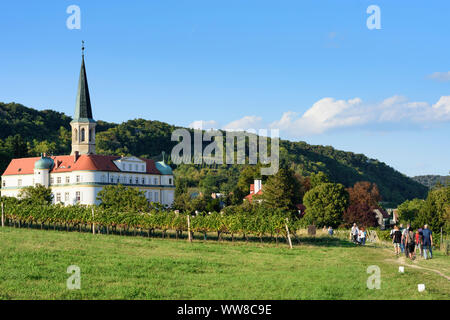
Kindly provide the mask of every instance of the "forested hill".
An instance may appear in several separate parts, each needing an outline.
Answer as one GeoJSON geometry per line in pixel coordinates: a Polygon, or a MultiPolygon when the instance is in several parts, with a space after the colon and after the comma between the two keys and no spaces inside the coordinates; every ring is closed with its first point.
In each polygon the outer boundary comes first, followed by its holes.
{"type": "MultiPolygon", "coordinates": [[[[294,142],[282,140],[280,144],[281,161],[295,169],[299,174],[306,176],[319,171],[326,172],[332,181],[342,183],[346,186],[350,186],[359,181],[370,181],[377,184],[384,201],[392,203],[400,203],[407,199],[426,197],[427,187],[398,172],[384,163],[367,157],[362,154],[357,154],[337,150],[329,146],[320,146],[310,145],[304,142],[294,142]]],[[[62,113],[49,110],[39,111],[14,103],[0,103],[0,174],[4,171],[12,158],[21,157],[36,156],[43,152],[47,152],[55,154],[70,154],[71,135],[70,124],[71,118],[62,113]]],[[[170,140],[171,132],[177,127],[158,121],[136,119],[119,124],[109,123],[102,121],[97,121],[97,152],[101,154],[108,154],[125,155],[130,154],[141,157],[151,157],[160,155],[163,150],[169,155],[175,143],[170,140]]],[[[191,186],[202,185],[202,180],[213,176],[217,176],[217,187],[219,192],[222,186],[236,185],[242,165],[216,167],[198,166],[190,166],[188,175],[186,168],[176,170],[175,174],[188,179],[191,186]]]]}
{"type": "Polygon", "coordinates": [[[437,184],[445,185],[450,184],[450,176],[430,175],[424,175],[420,176],[416,176],[412,178],[414,180],[420,183],[429,188],[433,187],[437,184]]]}

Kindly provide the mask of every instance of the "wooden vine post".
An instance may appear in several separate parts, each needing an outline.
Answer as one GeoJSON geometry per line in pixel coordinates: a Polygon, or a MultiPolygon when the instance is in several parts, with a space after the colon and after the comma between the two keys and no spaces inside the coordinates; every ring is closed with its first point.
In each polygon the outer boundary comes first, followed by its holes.
{"type": "Polygon", "coordinates": [[[292,249],[293,248],[291,239],[288,227],[288,218],[286,218],[286,222],[285,224],[287,235],[288,240],[290,249],[292,249]]]}
{"type": "MultiPolygon", "coordinates": [[[[93,220],[92,227],[92,232],[94,236],[95,234],[95,224],[93,220]]],[[[94,221],[94,208],[92,208],[92,217],[94,221]]]]}
{"type": "Polygon", "coordinates": [[[192,238],[190,224],[190,215],[187,215],[188,232],[188,238],[189,242],[192,242],[192,238]]]}
{"type": "Polygon", "coordinates": [[[1,226],[4,227],[4,204],[2,201],[1,206],[1,226]]]}

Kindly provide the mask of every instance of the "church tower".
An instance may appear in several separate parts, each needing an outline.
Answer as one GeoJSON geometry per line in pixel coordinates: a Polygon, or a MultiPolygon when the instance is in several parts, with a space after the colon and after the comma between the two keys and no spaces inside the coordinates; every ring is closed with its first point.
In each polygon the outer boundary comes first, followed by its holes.
{"type": "Polygon", "coordinates": [[[84,42],[83,40],[82,51],[82,61],[77,93],[75,113],[73,119],[70,124],[72,128],[72,147],[71,156],[77,152],[80,154],[95,154],[95,131],[96,123],[92,116],[92,112],[89,92],[85,66],[84,57],[84,42]]]}

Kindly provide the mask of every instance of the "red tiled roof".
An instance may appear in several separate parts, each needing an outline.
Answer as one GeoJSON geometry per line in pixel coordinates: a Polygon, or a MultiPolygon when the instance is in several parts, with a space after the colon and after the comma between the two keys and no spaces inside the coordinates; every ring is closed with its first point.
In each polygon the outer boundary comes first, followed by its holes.
{"type": "MultiPolygon", "coordinates": [[[[120,156],[89,155],[80,155],[75,163],[73,155],[65,155],[63,156],[54,156],[50,157],[54,160],[55,165],[50,172],[53,173],[77,171],[81,170],[96,171],[100,171],[121,172],[113,162],[115,160],[120,159],[120,156]]],[[[27,158],[13,159],[8,166],[3,175],[32,174],[34,173],[34,165],[36,161],[40,159],[40,157],[33,157],[31,158],[27,158]]],[[[146,173],[151,174],[161,174],[156,168],[155,162],[150,159],[140,159],[146,162],[147,169],[146,173]]]]}
{"type": "Polygon", "coordinates": [[[253,193],[253,189],[252,191],[251,189],[252,193],[244,197],[244,199],[248,200],[251,204],[253,196],[258,195],[262,195],[263,191],[262,193],[262,189],[260,190],[256,193],[257,194],[253,193]]]}

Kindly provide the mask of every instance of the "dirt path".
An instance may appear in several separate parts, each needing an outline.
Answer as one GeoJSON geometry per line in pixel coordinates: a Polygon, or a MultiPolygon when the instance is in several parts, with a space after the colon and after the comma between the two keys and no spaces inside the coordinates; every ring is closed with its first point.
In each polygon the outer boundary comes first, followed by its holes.
{"type": "MultiPolygon", "coordinates": [[[[386,259],[385,261],[393,262],[397,264],[403,265],[417,269],[428,270],[426,271],[431,271],[450,281],[450,276],[448,276],[444,274],[440,271],[435,269],[427,268],[416,265],[415,264],[407,263],[406,258],[407,257],[403,256],[398,259],[386,259]]],[[[392,255],[392,251],[387,249],[384,249],[384,250],[390,252],[392,255]]],[[[412,262],[410,261],[409,261],[407,262],[412,262]]]]}

